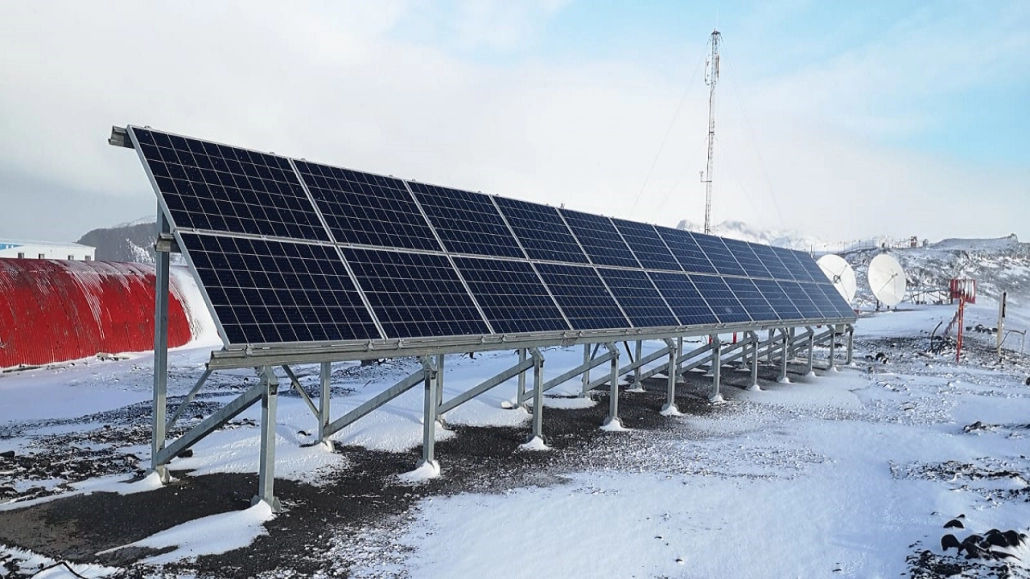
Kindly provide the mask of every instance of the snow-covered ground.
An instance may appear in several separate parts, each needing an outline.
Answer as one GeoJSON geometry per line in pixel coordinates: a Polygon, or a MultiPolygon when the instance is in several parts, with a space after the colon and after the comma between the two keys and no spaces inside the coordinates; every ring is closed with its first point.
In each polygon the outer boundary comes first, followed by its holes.
{"type": "MultiPolygon", "coordinates": [[[[951,531],[958,539],[993,528],[1026,532],[1030,519],[1030,461],[1026,458],[1030,396],[1027,360],[1011,352],[1004,364],[978,354],[957,365],[951,353],[925,354],[930,329],[952,316],[953,307],[927,306],[863,317],[858,324],[857,366],[812,377],[793,376],[790,385],[764,381],[761,393],[726,388],[727,402],[711,415],[670,417],[674,427],[668,435],[636,437],[634,431],[604,435],[626,438],[604,468],[560,473],[560,483],[487,494],[469,493],[423,499],[386,543],[404,558],[359,561],[348,570],[354,576],[465,577],[888,577],[907,572],[923,550],[942,556],[941,537],[951,531]],[[944,523],[961,514],[965,529],[943,529],[944,523]],[[865,360],[882,350],[891,358],[887,365],[865,360]]],[[[0,377],[0,449],[21,456],[42,452],[49,437],[103,430],[118,412],[148,403],[151,385],[150,359],[142,354],[129,360],[85,363],[0,377]]],[[[277,476],[318,485],[328,470],[348,470],[348,457],[308,443],[315,421],[299,397],[282,396],[278,407],[277,476]]],[[[240,547],[264,532],[268,512],[247,511],[217,515],[137,540],[136,545],[176,545],[180,548],[147,561],[155,564],[240,547]]],[[[422,393],[416,388],[335,436],[342,443],[396,452],[420,445],[422,393]]],[[[235,420],[240,427],[221,430],[196,445],[194,456],[175,460],[175,469],[194,469],[196,474],[257,470],[257,407],[235,420]]],[[[334,367],[334,415],[342,414],[414,369],[413,362],[401,360],[366,369],[340,363],[334,367]]],[[[445,418],[450,425],[526,426],[530,413],[501,407],[515,396],[514,380],[450,412],[445,418]]],[[[445,390],[449,398],[516,361],[510,352],[448,358],[445,390]]],[[[0,472],[0,486],[86,492],[119,489],[111,478],[69,484],[61,474],[37,481],[8,470],[0,472]]],[[[184,395],[201,372],[208,349],[186,348],[172,353],[170,395],[184,395]]],[[[214,378],[212,403],[224,401],[257,378],[238,371],[214,378]]],[[[581,349],[547,349],[545,378],[578,364],[581,349]]],[[[149,452],[145,439],[113,450],[135,456],[145,466],[149,452]]],[[[989,304],[970,308],[966,322],[997,315],[989,304]]],[[[44,559],[9,547],[3,556],[37,564],[44,559]]],[[[90,577],[117,572],[117,568],[76,566],[90,577]]],[[[587,399],[547,398],[558,407],[593,403],[587,399]]],[[[327,544],[344,552],[351,537],[327,537],[327,544]]],[[[315,385],[314,368],[298,367],[302,383],[315,385]]],[[[579,391],[576,379],[553,392],[570,396],[579,391]]],[[[986,352],[988,337],[975,336],[971,344],[986,352]]],[[[1007,562],[1025,577],[1021,557],[1007,562]]],[[[979,563],[980,575],[1001,562],[979,563]]],[[[447,477],[447,456],[442,455],[442,476],[447,477]]],[[[1,506],[5,511],[23,505],[21,501],[1,506]]]]}

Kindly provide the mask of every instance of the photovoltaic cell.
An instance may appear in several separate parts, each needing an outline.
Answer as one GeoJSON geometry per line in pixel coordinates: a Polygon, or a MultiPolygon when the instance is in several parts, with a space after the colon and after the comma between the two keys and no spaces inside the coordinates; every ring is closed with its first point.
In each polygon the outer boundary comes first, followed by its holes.
{"type": "Polygon", "coordinates": [[[662,227],[655,228],[668,246],[684,271],[691,273],[716,273],[716,269],[697,243],[692,233],[686,231],[662,227]]]}
{"type": "Polygon", "coordinates": [[[555,208],[497,196],[495,200],[530,259],[578,263],[587,263],[587,258],[555,208]]]}
{"type": "Polygon", "coordinates": [[[194,234],[181,232],[181,239],[226,334],[230,344],[248,344],[380,339],[380,335],[345,268],[336,249],[329,246],[194,234]]]}
{"type": "Polygon", "coordinates": [[[630,250],[617,231],[609,218],[600,216],[562,209],[560,212],[575,236],[593,263],[599,265],[619,266],[636,268],[640,267],[630,250]]]}
{"type": "Polygon", "coordinates": [[[818,319],[823,317],[821,311],[818,307],[812,300],[799,282],[780,280],[779,284],[801,314],[804,319],[818,319]]]}
{"type": "Polygon", "coordinates": [[[403,338],[478,335],[490,333],[486,325],[448,258],[439,255],[350,248],[344,248],[344,255],[353,270],[358,283],[368,299],[388,338],[403,338]]]}
{"type": "Polygon", "coordinates": [[[547,263],[534,265],[546,285],[554,296],[559,306],[572,325],[573,330],[622,329],[631,327],[629,323],[594,269],[590,267],[547,263]]]}
{"type": "Polygon", "coordinates": [[[770,321],[777,321],[781,318],[776,311],[765,298],[760,290],[751,280],[746,278],[726,277],[725,281],[753,321],[759,322],[770,321]]]}
{"type": "Polygon", "coordinates": [[[742,241],[724,238],[722,240],[730,252],[744,270],[747,275],[751,277],[768,278],[773,276],[756,253],[758,248],[753,248],[752,244],[742,241]]]}
{"type": "Polygon", "coordinates": [[[722,277],[709,275],[689,275],[691,280],[703,296],[717,317],[720,323],[740,323],[752,321],[746,310],[735,296],[722,277]]]}
{"type": "Polygon", "coordinates": [[[769,271],[772,277],[776,279],[790,280],[794,280],[795,276],[791,270],[797,269],[796,262],[792,263],[784,263],[779,254],[770,246],[757,244],[753,244],[752,249],[769,271]]]}
{"type": "Polygon", "coordinates": [[[633,325],[638,328],[675,326],[680,324],[643,270],[630,270],[598,268],[599,273],[633,325]]]}
{"type": "Polygon", "coordinates": [[[803,276],[807,274],[808,278],[815,282],[821,282],[828,281],[826,274],[822,271],[815,259],[806,253],[794,251],[792,252],[794,256],[800,264],[801,268],[794,270],[799,272],[797,276],[798,281],[806,281],[803,276]]]}
{"type": "Polygon", "coordinates": [[[558,308],[529,262],[476,258],[454,257],[455,264],[468,285],[495,332],[502,333],[565,331],[570,329],[558,308]]]}
{"type": "Polygon", "coordinates": [[[303,161],[295,161],[296,166],[337,242],[343,243],[422,250],[443,251],[428,224],[402,180],[303,161]]]}
{"type": "Polygon", "coordinates": [[[300,239],[328,241],[328,236],[296,175],[285,158],[140,128],[133,128],[141,152],[171,215],[175,228],[193,229],[300,239]]]}
{"type": "Polygon", "coordinates": [[[648,272],[649,276],[676,316],[683,325],[706,325],[719,323],[719,321],[700,293],[685,273],[648,272]]]}
{"type": "MultiPolygon", "coordinates": [[[[808,296],[814,302],[822,317],[830,319],[840,317],[835,304],[835,300],[823,292],[820,284],[812,283],[799,283],[808,296]]],[[[826,284],[821,284],[828,287],[832,289],[832,285],[826,284]]],[[[834,289],[834,292],[839,299],[839,293],[834,289]]]]}
{"type": "Polygon", "coordinates": [[[681,267],[656,230],[652,225],[617,219],[611,219],[614,224],[623,237],[637,259],[645,269],[658,270],[680,271],[681,267]]]}
{"type": "Polygon", "coordinates": [[[718,273],[725,275],[730,275],[743,276],[747,274],[730,252],[722,238],[698,233],[692,234],[698,245],[708,258],[718,273]]]}
{"type": "Polygon", "coordinates": [[[825,283],[817,283],[816,285],[830,301],[839,317],[844,318],[854,317],[855,313],[850,304],[840,294],[833,285],[825,283]]]}
{"type": "Polygon", "coordinates": [[[754,282],[763,295],[782,320],[797,320],[803,317],[794,304],[777,281],[768,279],[755,279],[754,282]]]}
{"type": "Polygon", "coordinates": [[[489,196],[478,193],[413,182],[409,182],[410,187],[449,252],[520,258],[525,257],[514,237],[489,196]]]}

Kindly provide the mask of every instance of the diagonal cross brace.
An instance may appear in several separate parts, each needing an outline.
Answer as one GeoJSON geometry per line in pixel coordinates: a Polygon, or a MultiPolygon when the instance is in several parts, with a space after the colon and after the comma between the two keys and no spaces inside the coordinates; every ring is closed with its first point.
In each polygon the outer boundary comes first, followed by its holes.
{"type": "Polygon", "coordinates": [[[403,379],[378,395],[355,408],[338,419],[326,425],[322,434],[327,438],[359,419],[424,381],[428,370],[424,365],[423,368],[403,379]]]}
{"type": "Polygon", "coordinates": [[[488,379],[475,387],[444,402],[438,407],[438,413],[442,414],[447,412],[483,393],[521,374],[534,367],[534,358],[528,358],[488,379]]]}
{"type": "Polygon", "coordinates": [[[186,433],[159,451],[153,461],[154,465],[164,465],[181,452],[205,437],[235,417],[260,400],[266,388],[265,383],[258,383],[186,433]]]}

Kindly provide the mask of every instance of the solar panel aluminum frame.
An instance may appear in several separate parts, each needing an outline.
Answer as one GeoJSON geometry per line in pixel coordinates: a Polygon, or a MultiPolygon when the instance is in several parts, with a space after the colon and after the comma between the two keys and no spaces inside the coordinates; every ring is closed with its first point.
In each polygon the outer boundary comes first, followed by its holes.
{"type": "MultiPolygon", "coordinates": [[[[219,335],[223,342],[223,349],[212,352],[208,366],[211,370],[298,363],[372,359],[394,357],[551,346],[566,346],[626,340],[663,339],[676,336],[688,337],[734,332],[769,330],[791,324],[783,320],[650,328],[635,328],[592,330],[565,330],[557,332],[531,332],[511,334],[490,334],[425,338],[384,338],[382,326],[342,252],[343,247],[382,249],[382,247],[343,243],[336,241],[318,206],[296,168],[293,158],[280,156],[288,161],[328,235],[327,241],[193,229],[180,229],[174,220],[133,130],[146,128],[129,125],[125,129],[158,198],[158,208],[177,243],[194,278],[199,280],[198,271],[183,242],[180,231],[329,247],[335,249],[362,301],[380,333],[380,338],[329,342],[231,344],[215,311],[209,294],[203,283],[198,284],[201,295],[214,321],[219,335]]],[[[838,319],[803,319],[794,322],[801,325],[846,324],[855,320],[843,317],[838,319]]],[[[438,253],[447,257],[452,265],[454,256],[483,257],[478,255],[428,251],[415,253],[438,253]]],[[[489,329],[490,324],[474,295],[469,290],[469,295],[489,329]]],[[[501,208],[496,207],[520,247],[521,243],[501,208]]],[[[402,180],[416,204],[425,215],[407,180],[402,180]]],[[[526,258],[529,263],[567,263],[526,258]]],[[[455,271],[468,292],[468,283],[455,266],[455,271]]],[[[193,138],[160,131],[164,134],[197,140],[193,138]]],[[[431,221],[427,219],[433,233],[439,237],[431,221]]],[[[613,296],[616,304],[624,311],[623,305],[613,296]]],[[[258,152],[231,145],[222,146],[258,152]]],[[[553,301],[553,291],[544,283],[553,301]]],[[[569,264],[597,268],[588,264],[569,264]]],[[[564,317],[566,312],[557,306],[564,317]]],[[[602,278],[602,283],[611,292],[602,278]]]]}

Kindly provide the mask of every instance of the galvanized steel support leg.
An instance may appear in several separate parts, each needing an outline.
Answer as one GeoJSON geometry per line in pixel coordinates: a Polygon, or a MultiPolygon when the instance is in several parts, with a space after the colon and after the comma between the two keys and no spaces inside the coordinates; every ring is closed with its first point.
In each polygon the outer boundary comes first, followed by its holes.
{"type": "Polygon", "coordinates": [[[709,402],[720,402],[724,400],[720,392],[721,380],[721,354],[722,346],[720,337],[716,334],[711,336],[712,343],[711,368],[713,382],[712,391],[709,397],[709,402]]]}
{"type": "MultiPolygon", "coordinates": [[[[767,363],[772,364],[773,360],[773,351],[774,349],[770,343],[770,346],[767,351],[767,363]]],[[[770,329],[768,332],[768,341],[771,343],[773,339],[774,335],[774,330],[770,329]]]]}
{"type": "Polygon", "coordinates": [[[422,459],[418,466],[421,467],[427,464],[433,465],[434,469],[439,467],[435,460],[435,430],[437,422],[437,371],[432,365],[431,358],[422,358],[424,373],[424,383],[425,387],[423,424],[424,428],[423,437],[423,448],[422,459]]]}
{"type": "Polygon", "coordinates": [[[853,365],[854,337],[854,326],[848,323],[847,328],[848,340],[847,340],[846,363],[849,366],[853,365]]]}
{"type": "Polygon", "coordinates": [[[261,433],[259,479],[259,488],[258,493],[252,500],[252,505],[263,502],[269,505],[274,512],[281,512],[281,506],[274,494],[275,457],[276,413],[277,408],[278,380],[271,366],[266,366],[261,368],[261,379],[264,386],[261,399],[262,412],[261,417],[261,433]]]}
{"type": "MultiPolygon", "coordinates": [[[[582,387],[581,396],[586,396],[590,388],[590,369],[588,366],[582,375],[582,387]]],[[[585,367],[591,360],[591,344],[584,344],[583,361],[585,367]]]]}
{"type": "Polygon", "coordinates": [[[836,362],[835,358],[836,354],[836,326],[831,324],[830,329],[829,359],[827,369],[834,372],[836,369],[836,362]]]}
{"type": "MultiPolygon", "coordinates": [[[[523,400],[525,399],[526,387],[526,377],[525,372],[520,372],[518,376],[516,398],[516,407],[523,405],[523,400]]],[[[521,364],[526,361],[527,355],[526,349],[518,349],[519,363],[521,364]]]]}
{"type": "Polygon", "coordinates": [[[757,391],[761,390],[758,381],[759,346],[759,338],[756,332],[749,332],[751,341],[751,356],[750,360],[751,366],[751,383],[747,389],[751,391],[757,391]]]}
{"type": "Polygon", "coordinates": [[[789,345],[789,334],[787,330],[783,328],[782,332],[781,351],[781,360],[779,382],[784,383],[790,382],[787,376],[787,369],[788,359],[787,352],[789,345]]]}
{"type": "MultiPolygon", "coordinates": [[[[664,414],[678,414],[678,409],[675,403],[675,391],[677,372],[676,373],[677,365],[676,364],[678,357],[677,347],[671,339],[666,339],[665,342],[670,349],[667,373],[667,400],[660,411],[664,414]]],[[[679,338],[679,343],[681,348],[683,338],[679,338]]]]}
{"type": "Polygon", "coordinates": [[[543,368],[544,358],[536,348],[533,348],[532,355],[534,360],[533,373],[533,415],[532,420],[533,436],[543,440],[542,431],[542,423],[544,407],[543,400],[543,368]]]}
{"type": "Polygon", "coordinates": [[[813,328],[810,327],[806,328],[808,332],[807,349],[807,368],[806,375],[814,375],[814,356],[815,332],[813,328]]]}
{"type": "Polygon", "coordinates": [[[321,389],[319,402],[318,431],[318,441],[326,446],[331,448],[331,443],[326,438],[326,427],[328,426],[330,417],[331,395],[330,387],[331,377],[331,362],[322,362],[320,366],[320,383],[321,389]]]}
{"type": "Polygon", "coordinates": [[[437,378],[436,403],[438,408],[442,404],[443,400],[444,377],[445,369],[445,354],[441,354],[437,356],[437,378]]]}
{"type": "Polygon", "coordinates": [[[609,383],[610,391],[609,412],[604,421],[605,426],[615,422],[621,427],[621,421],[618,416],[618,398],[619,394],[618,387],[619,351],[615,343],[605,343],[604,346],[611,354],[609,383]]]}
{"type": "MultiPolygon", "coordinates": [[[[641,382],[641,378],[642,368],[638,366],[634,371],[634,388],[642,390],[643,386],[641,382]]],[[[642,341],[638,339],[635,343],[635,361],[639,361],[643,357],[642,350],[642,341]]]]}
{"type": "MultiPolygon", "coordinates": [[[[166,434],[168,338],[168,308],[170,256],[167,252],[157,251],[156,258],[154,364],[152,431],[151,469],[158,474],[163,483],[169,482],[170,478],[165,464],[159,464],[157,460],[159,453],[165,446],[166,434]]],[[[171,230],[163,211],[158,207],[157,216],[159,233],[167,233],[171,230]]]]}

